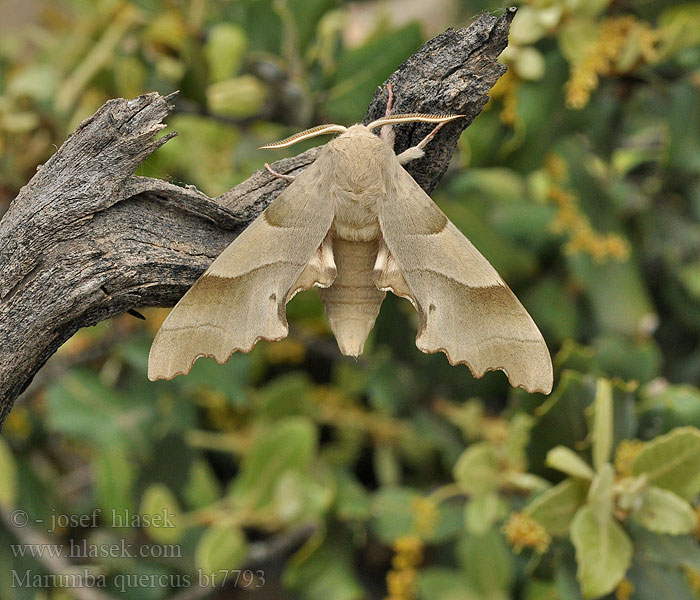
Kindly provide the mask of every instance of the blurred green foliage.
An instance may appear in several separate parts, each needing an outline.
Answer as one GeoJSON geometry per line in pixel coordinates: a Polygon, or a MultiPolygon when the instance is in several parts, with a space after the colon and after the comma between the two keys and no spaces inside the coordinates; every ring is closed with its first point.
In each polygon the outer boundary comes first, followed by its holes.
{"type": "MultiPolygon", "coordinates": [[[[108,594],[137,599],[174,598],[205,574],[218,584],[270,593],[268,597],[337,600],[375,598],[435,600],[697,598],[700,588],[697,511],[700,476],[700,2],[588,0],[526,0],[520,7],[503,60],[511,67],[493,90],[493,100],[463,135],[453,166],[435,193],[435,200],[511,284],[542,330],[555,358],[556,388],[548,398],[510,389],[502,372],[475,381],[464,366],[450,367],[443,355],[422,355],[413,344],[417,318],[409,303],[389,296],[360,360],[340,357],[315,291],[300,294],[287,306],[292,335],[278,344],[261,343],[248,355],[235,355],[224,367],[201,359],[188,376],[151,384],[146,378],[147,351],[165,311],[150,310],[145,326],[127,315],[81,332],[60,350],[12,412],[0,440],[0,563],[0,598],[14,600],[71,598],[74,591],[18,585],[12,574],[49,573],[63,567],[16,551],[37,532],[45,544],[112,545],[124,540],[142,552],[70,560],[71,566],[105,576],[108,594]],[[274,551],[290,536],[310,526],[314,533],[298,551],[274,551]],[[87,516],[100,509],[97,523],[46,527],[58,515],[87,516]],[[263,554],[263,561],[232,586],[231,573],[263,554]],[[30,529],[10,525],[15,509],[26,511],[30,529]],[[119,589],[119,575],[144,576],[125,591],[119,589]]],[[[375,88],[435,30],[466,25],[477,11],[499,8],[488,1],[343,3],[332,0],[183,0],[8,2],[5,11],[20,23],[0,35],[0,211],[75,127],[110,97],[181,90],[168,126],[181,134],[148,159],[138,172],[196,185],[211,195],[224,192],[281,152],[255,150],[260,144],[319,122],[360,120],[375,88]]]]}

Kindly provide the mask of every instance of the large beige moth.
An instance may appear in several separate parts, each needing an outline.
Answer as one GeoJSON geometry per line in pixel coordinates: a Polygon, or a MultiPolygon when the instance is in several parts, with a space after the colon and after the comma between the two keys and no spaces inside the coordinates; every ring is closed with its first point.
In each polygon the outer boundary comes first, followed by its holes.
{"type": "Polygon", "coordinates": [[[249,352],[259,340],[277,341],[287,336],[286,303],[299,291],[318,286],[330,326],[343,355],[360,356],[387,290],[410,300],[420,315],[416,346],[424,353],[444,352],[451,364],[466,363],[476,378],[490,370],[503,369],[512,385],[544,393],[551,392],[553,375],[550,355],[537,326],[495,270],[404,169],[401,165],[423,155],[425,146],[441,126],[462,115],[389,114],[365,126],[322,125],[263,147],[280,148],[321,134],[340,133],[322,148],[316,161],[304,171],[219,256],[172,310],[154,339],[149,358],[149,379],[168,378],[189,372],[198,356],[212,357],[222,364],[236,351],[249,352]],[[437,127],[418,145],[395,156],[391,125],[408,122],[438,123],[437,127]],[[371,131],[383,127],[379,138],[371,131]]]}

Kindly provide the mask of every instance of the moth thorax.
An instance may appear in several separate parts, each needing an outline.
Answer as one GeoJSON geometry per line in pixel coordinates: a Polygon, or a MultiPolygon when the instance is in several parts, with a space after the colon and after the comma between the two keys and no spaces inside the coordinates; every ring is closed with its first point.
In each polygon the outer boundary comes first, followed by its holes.
{"type": "Polygon", "coordinates": [[[380,238],[380,231],[378,222],[370,223],[366,225],[358,225],[354,223],[343,222],[336,219],[333,223],[335,238],[355,242],[366,242],[375,241],[380,238]]]}
{"type": "Polygon", "coordinates": [[[354,241],[370,241],[380,239],[380,227],[375,210],[376,202],[371,193],[355,193],[339,189],[332,195],[335,209],[335,216],[333,222],[335,237],[345,240],[354,241]]]}

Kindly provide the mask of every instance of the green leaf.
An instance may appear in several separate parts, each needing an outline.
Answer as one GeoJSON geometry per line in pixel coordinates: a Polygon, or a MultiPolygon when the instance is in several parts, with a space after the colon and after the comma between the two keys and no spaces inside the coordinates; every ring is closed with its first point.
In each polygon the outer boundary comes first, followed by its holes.
{"type": "Polygon", "coordinates": [[[166,544],[176,543],[181,539],[183,530],[179,525],[183,515],[177,500],[169,488],[161,484],[152,484],[144,492],[140,508],[140,513],[144,524],[150,523],[144,526],[145,532],[151,539],[159,543],[166,544]]]}
{"type": "Polygon", "coordinates": [[[422,600],[482,600],[483,596],[475,591],[466,580],[461,570],[450,569],[445,567],[428,567],[420,570],[419,574],[418,585],[419,598],[422,600]]]}
{"type": "Polygon", "coordinates": [[[222,586],[226,578],[231,576],[231,570],[239,569],[246,557],[248,549],[246,537],[238,526],[230,523],[219,523],[206,530],[199,541],[195,553],[195,565],[206,575],[211,577],[222,586]]]}
{"type": "Polygon", "coordinates": [[[52,64],[42,64],[33,61],[17,71],[8,83],[5,91],[8,95],[18,97],[26,97],[41,102],[45,102],[54,99],[60,79],[56,66],[52,64]]]}
{"type": "Polygon", "coordinates": [[[361,367],[357,362],[334,361],[333,365],[332,380],[333,385],[337,388],[347,397],[353,400],[359,399],[365,390],[367,385],[367,370],[361,367]]]}
{"type": "Polygon", "coordinates": [[[612,386],[610,380],[603,378],[599,378],[594,403],[594,414],[592,432],[592,443],[593,465],[596,470],[609,461],[611,456],[613,439],[613,407],[612,386]]]}
{"type": "Polygon", "coordinates": [[[156,433],[156,439],[152,442],[153,451],[148,464],[146,474],[143,475],[148,478],[143,484],[147,484],[150,480],[159,482],[172,490],[181,490],[187,483],[189,472],[188,468],[195,459],[198,453],[188,444],[183,442],[183,437],[174,433],[169,433],[162,437],[156,433]]]}
{"type": "Polygon", "coordinates": [[[589,434],[589,428],[585,415],[587,407],[593,402],[597,380],[591,376],[586,376],[568,369],[561,372],[558,385],[547,400],[538,407],[534,408],[537,422],[531,431],[531,440],[528,446],[528,456],[531,472],[541,475],[544,468],[548,449],[561,445],[572,448],[585,441],[589,434]]]}
{"type": "Polygon", "coordinates": [[[190,468],[188,480],[183,492],[184,497],[191,508],[196,509],[204,507],[220,499],[222,493],[221,486],[208,462],[200,459],[193,462],[190,468]]]}
{"type": "Polygon", "coordinates": [[[318,467],[312,471],[303,472],[297,469],[289,469],[280,474],[275,486],[273,500],[270,508],[273,514],[281,521],[285,523],[290,523],[298,521],[306,522],[319,520],[329,507],[333,499],[333,492],[332,481],[327,470],[318,467]]]}
{"type": "Polygon", "coordinates": [[[653,533],[630,520],[628,526],[635,550],[633,566],[626,576],[635,586],[634,600],[649,600],[669,599],[678,600],[698,600],[697,591],[692,588],[690,573],[700,571],[700,547],[696,538],[691,535],[672,536],[653,533]]]}
{"type": "MultiPolygon", "coordinates": [[[[562,285],[559,279],[552,277],[539,277],[530,285],[522,296],[522,301],[545,336],[550,339],[558,345],[567,343],[580,336],[582,321],[580,310],[573,291],[562,285]]],[[[553,216],[548,215],[547,223],[552,222],[553,216]]],[[[511,218],[517,218],[510,209],[511,218]]],[[[528,210],[535,207],[528,206],[528,210]]],[[[540,209],[545,207],[536,207],[540,209]]]]}
{"type": "Polygon", "coordinates": [[[314,397],[314,386],[307,374],[300,372],[292,372],[277,377],[256,392],[255,399],[255,411],[262,418],[275,421],[294,415],[311,415],[315,412],[314,397]]]}
{"type": "Polygon", "coordinates": [[[697,516],[690,504],[670,491],[654,487],[649,487],[644,492],[641,499],[643,504],[631,514],[635,520],[648,529],[656,533],[673,535],[688,534],[697,528],[697,516]]]}
{"type": "Polygon", "coordinates": [[[660,14],[658,24],[662,42],[661,49],[664,57],[669,57],[684,48],[700,45],[700,32],[696,26],[700,19],[700,5],[687,2],[676,5],[671,4],[660,14]]]}
{"type": "Polygon", "coordinates": [[[204,53],[208,62],[210,80],[214,82],[220,81],[233,76],[239,72],[247,46],[247,37],[245,31],[238,25],[231,23],[218,23],[211,28],[204,49],[204,53]]]}
{"type": "Polygon", "coordinates": [[[532,47],[523,47],[514,55],[514,68],[518,76],[527,80],[540,80],[544,76],[546,69],[546,64],[543,55],[536,49],[532,47]]]}
{"type": "Polygon", "coordinates": [[[498,493],[493,492],[485,495],[477,496],[468,500],[464,512],[464,518],[467,530],[474,535],[479,536],[485,535],[496,523],[507,515],[508,509],[507,503],[501,499],[498,493]]]}
{"type": "Polygon", "coordinates": [[[504,168],[472,168],[456,174],[454,180],[450,181],[450,189],[452,193],[465,197],[475,195],[486,198],[490,201],[504,203],[511,208],[527,196],[525,181],[521,174],[512,169],[504,168]]]}
{"type": "Polygon", "coordinates": [[[539,493],[551,487],[551,484],[545,479],[536,475],[509,470],[505,473],[504,482],[507,485],[526,492],[533,493],[539,493]]]}
{"type": "Polygon", "coordinates": [[[374,353],[372,362],[366,370],[366,391],[370,406],[378,412],[395,415],[406,409],[407,403],[415,393],[416,385],[413,372],[399,364],[386,348],[374,353]]]}
{"type": "Polygon", "coordinates": [[[527,471],[527,459],[526,450],[531,438],[531,430],[535,423],[535,419],[530,415],[523,412],[516,412],[509,421],[509,432],[505,442],[505,455],[509,468],[527,471]]]}
{"type": "Polygon", "coordinates": [[[431,528],[421,523],[422,519],[420,514],[415,515],[418,517],[416,521],[418,531],[420,532],[422,537],[427,543],[437,545],[443,544],[454,539],[464,531],[464,507],[462,502],[452,501],[446,501],[435,506],[437,513],[431,528]]]}
{"type": "Polygon", "coordinates": [[[319,30],[321,26],[320,21],[337,6],[336,0],[287,0],[288,11],[294,22],[292,26],[295,28],[299,39],[299,44],[301,49],[306,49],[315,39],[319,34],[319,30]]]}
{"type": "Polygon", "coordinates": [[[592,506],[584,506],[578,511],[571,524],[571,539],[576,551],[576,558],[578,566],[577,575],[584,598],[598,598],[611,592],[624,576],[631,563],[632,553],[632,543],[622,528],[612,517],[602,524],[597,518],[592,506]]]}
{"type": "Polygon", "coordinates": [[[659,386],[651,383],[641,389],[641,401],[638,407],[641,414],[642,427],[654,427],[653,431],[667,432],[677,427],[691,425],[695,427],[700,427],[700,389],[692,385],[686,384],[659,386]]]}
{"type": "Polygon", "coordinates": [[[564,537],[568,535],[571,522],[574,516],[585,501],[588,488],[587,482],[577,479],[569,478],[538,495],[533,500],[523,511],[542,525],[551,535],[564,537]]]}
{"type": "Polygon", "coordinates": [[[593,510],[598,521],[602,524],[606,523],[612,517],[613,509],[615,474],[614,469],[611,464],[605,463],[601,467],[591,483],[588,494],[588,503],[593,510]]]}
{"type": "Polygon", "coordinates": [[[456,551],[458,562],[465,573],[468,581],[475,590],[479,592],[486,598],[491,598],[495,592],[501,591],[506,592],[510,587],[513,577],[513,558],[500,532],[496,529],[490,529],[483,536],[470,535],[463,537],[458,543],[456,551]]]}
{"type": "Polygon", "coordinates": [[[72,371],[49,388],[47,419],[49,427],[54,431],[91,441],[98,446],[122,445],[138,448],[151,437],[147,435],[155,415],[152,405],[143,398],[128,397],[118,393],[102,383],[94,374],[87,371],[72,371]]]}
{"type": "Polygon", "coordinates": [[[557,446],[548,452],[546,458],[546,465],[571,476],[589,480],[593,478],[594,473],[590,466],[575,452],[569,448],[564,446],[557,446]]]}
{"type": "Polygon", "coordinates": [[[397,485],[401,478],[401,467],[399,461],[397,449],[392,444],[382,443],[377,444],[372,455],[374,471],[379,485],[383,487],[397,485]]]}
{"type": "Polygon", "coordinates": [[[561,597],[561,600],[581,600],[581,595],[580,586],[576,579],[576,569],[574,551],[573,547],[569,547],[572,549],[567,548],[565,559],[560,562],[555,571],[554,578],[556,589],[561,597]]]}
{"type": "Polygon", "coordinates": [[[113,66],[115,84],[116,92],[123,97],[128,98],[137,96],[146,91],[146,85],[148,72],[144,65],[140,60],[133,56],[123,56],[118,58],[115,56],[113,66]]]}
{"type": "Polygon", "coordinates": [[[456,197],[461,198],[458,202],[454,197],[440,198],[440,206],[448,217],[472,242],[502,276],[511,281],[515,278],[525,278],[535,272],[537,265],[533,253],[524,248],[522,244],[517,244],[499,231],[491,222],[491,217],[483,212],[483,203],[477,200],[482,197],[483,192],[477,187],[470,193],[471,184],[467,179],[464,185],[455,185],[456,197]],[[468,204],[462,199],[462,193],[475,199],[473,204],[468,204]]]}
{"type": "Polygon", "coordinates": [[[135,476],[133,460],[120,445],[103,450],[99,452],[93,464],[97,504],[103,512],[111,514],[112,510],[123,514],[127,511],[133,510],[133,487],[135,476]]]}
{"type": "Polygon", "coordinates": [[[615,485],[615,506],[616,510],[626,513],[633,511],[640,507],[643,493],[649,486],[645,475],[635,477],[625,477],[618,480],[615,485]]]}
{"type": "Polygon", "coordinates": [[[258,436],[254,445],[242,462],[240,473],[233,486],[232,495],[238,505],[249,508],[261,508],[269,505],[273,500],[277,483],[283,473],[289,470],[308,471],[317,446],[317,432],[313,422],[303,417],[291,417],[274,425],[270,430],[258,436]]]}
{"type": "Polygon", "coordinates": [[[595,343],[597,358],[601,370],[610,377],[622,379],[628,381],[637,381],[643,383],[649,382],[662,374],[663,356],[657,343],[652,339],[641,337],[630,339],[626,335],[612,334],[599,337],[595,343]]]}
{"type": "Polygon", "coordinates": [[[0,507],[7,509],[11,509],[16,505],[18,494],[18,475],[17,466],[11,449],[4,439],[0,437],[0,507]]]}
{"type": "Polygon", "coordinates": [[[317,541],[313,538],[288,562],[283,578],[284,585],[294,590],[302,600],[360,600],[366,597],[364,590],[357,577],[354,564],[353,545],[348,543],[349,533],[346,529],[333,529],[319,546],[312,551],[307,551],[308,546],[317,541]]]}
{"type": "Polygon", "coordinates": [[[588,50],[594,43],[598,35],[598,28],[595,22],[591,19],[577,18],[579,19],[567,19],[557,31],[557,38],[561,52],[566,59],[571,63],[577,63],[585,57],[588,50]]]}
{"type": "Polygon", "coordinates": [[[453,469],[453,475],[456,481],[466,492],[476,495],[486,494],[497,488],[499,472],[498,461],[495,451],[491,445],[485,442],[481,442],[469,446],[458,459],[453,469]]]}
{"type": "Polygon", "coordinates": [[[633,475],[646,474],[650,485],[669,490],[686,500],[690,500],[700,492],[700,473],[697,468],[700,463],[700,431],[692,427],[682,427],[674,430],[647,443],[631,463],[631,470],[633,475]]]}
{"type": "Polygon", "coordinates": [[[445,502],[437,506],[414,489],[405,487],[383,487],[376,492],[372,500],[370,528],[384,544],[391,545],[397,538],[410,535],[418,535],[428,543],[443,543],[455,537],[464,527],[462,504],[445,502]]]}
{"type": "Polygon", "coordinates": [[[412,507],[421,496],[417,491],[408,488],[386,487],[380,489],[374,496],[372,503],[372,514],[371,527],[375,534],[384,544],[391,545],[397,538],[415,533],[415,517],[412,507]]]}
{"type": "Polygon", "coordinates": [[[557,590],[557,584],[553,582],[532,579],[527,581],[523,600],[564,600],[557,590]]]}
{"type": "Polygon", "coordinates": [[[370,509],[371,507],[369,496],[365,488],[351,473],[344,469],[338,469],[335,474],[337,486],[335,505],[335,509],[338,515],[341,519],[352,520],[365,520],[369,518],[371,513],[370,509]]]}
{"type": "Polygon", "coordinates": [[[554,362],[555,370],[566,371],[576,371],[580,373],[594,372],[598,370],[596,353],[591,347],[580,344],[572,339],[564,340],[561,348],[554,358],[554,362]]]}
{"type": "Polygon", "coordinates": [[[361,47],[345,51],[340,57],[333,84],[329,92],[329,98],[324,109],[335,122],[347,123],[356,122],[362,118],[364,110],[359,98],[369,99],[377,86],[381,84],[394,70],[398,65],[411,55],[419,46],[421,42],[420,27],[414,23],[393,31],[385,33],[361,47]]]}
{"type": "Polygon", "coordinates": [[[613,392],[613,415],[612,419],[613,429],[613,439],[612,448],[615,449],[623,440],[627,440],[635,438],[639,427],[638,414],[639,410],[637,405],[638,399],[637,392],[639,387],[633,382],[626,384],[618,380],[613,380],[612,384],[613,392]]]}
{"type": "Polygon", "coordinates": [[[679,569],[669,569],[655,563],[647,563],[639,564],[635,561],[627,576],[634,588],[633,600],[664,600],[668,599],[677,600],[697,600],[698,596],[696,590],[692,587],[687,573],[679,569]]]}
{"type": "MultiPolygon", "coordinates": [[[[604,263],[597,263],[588,255],[578,254],[567,257],[572,272],[586,292],[595,316],[600,328],[607,332],[617,332],[624,335],[633,336],[644,330],[645,323],[655,318],[654,307],[640,268],[631,258],[625,261],[609,260],[604,263]]],[[[581,181],[579,185],[586,186],[586,181],[581,181]]]]}
{"type": "Polygon", "coordinates": [[[700,546],[696,538],[691,535],[685,535],[673,536],[654,533],[630,520],[627,526],[634,544],[635,552],[635,561],[648,564],[653,563],[665,568],[686,568],[700,571],[700,546]]]}
{"type": "Polygon", "coordinates": [[[268,91],[265,85],[253,75],[248,74],[210,84],[206,91],[208,107],[213,114],[237,118],[243,118],[252,116],[260,113],[268,96],[268,91]]]}

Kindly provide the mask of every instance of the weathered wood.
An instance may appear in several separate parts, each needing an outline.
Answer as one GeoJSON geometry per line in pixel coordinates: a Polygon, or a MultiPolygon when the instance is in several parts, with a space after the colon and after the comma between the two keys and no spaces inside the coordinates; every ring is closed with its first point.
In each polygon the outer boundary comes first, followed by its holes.
{"type": "MultiPolygon", "coordinates": [[[[160,180],[132,176],[139,164],[172,136],[154,139],[170,109],[169,98],[153,92],[132,100],[112,99],[81,125],[20,192],[0,224],[0,425],[16,399],[55,350],[79,329],[136,307],[173,305],[223,249],[273,200],[286,185],[262,169],[231,191],[212,199],[192,187],[181,188],[160,180]]],[[[466,29],[449,30],[429,41],[388,79],[396,93],[394,112],[461,113],[467,117],[445,126],[428,147],[425,159],[409,164],[408,170],[429,193],[445,172],[459,136],[488,101],[488,92],[506,69],[495,60],[507,44],[508,29],[516,10],[510,7],[500,18],[485,13],[466,29]]],[[[411,124],[397,127],[396,152],[416,144],[431,129],[429,125],[411,124]]],[[[298,173],[313,161],[318,151],[312,149],[297,156],[279,161],[272,166],[282,173],[298,173]]],[[[366,122],[385,114],[386,89],[378,88],[366,114],[366,122]]]]}

